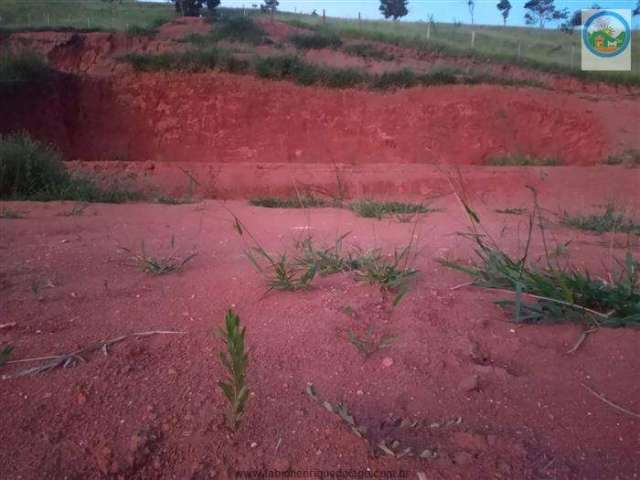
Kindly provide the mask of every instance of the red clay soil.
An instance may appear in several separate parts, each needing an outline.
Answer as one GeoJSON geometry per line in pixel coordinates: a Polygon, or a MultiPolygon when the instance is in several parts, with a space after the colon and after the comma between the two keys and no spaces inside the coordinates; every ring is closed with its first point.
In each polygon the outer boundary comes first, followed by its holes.
{"type": "MultiPolygon", "coordinates": [[[[89,205],[82,215],[67,215],[73,204],[3,203],[3,207],[24,211],[25,219],[0,219],[1,313],[0,343],[15,346],[14,360],[76,350],[98,340],[151,330],[177,330],[185,334],[130,339],[111,347],[108,357],[97,351],[76,367],[5,380],[0,395],[0,461],[3,479],[164,479],[238,478],[244,470],[352,470],[368,472],[396,471],[395,478],[462,479],[635,479],[640,475],[640,420],[617,410],[594,395],[589,388],[628,410],[640,412],[639,356],[640,330],[603,328],[588,338],[576,353],[567,354],[581,333],[575,325],[521,326],[509,322],[511,317],[491,302],[509,296],[470,287],[451,289],[469,279],[436,263],[436,258],[472,259],[472,244],[455,233],[465,229],[466,220],[451,192],[432,205],[443,210],[421,217],[414,233],[412,224],[357,218],[348,209],[264,210],[238,202],[207,201],[188,205],[89,205]],[[269,251],[294,253],[293,243],[310,233],[318,245],[330,246],[341,233],[350,232],[344,248],[381,248],[387,254],[413,240],[417,255],[412,265],[420,271],[407,294],[395,309],[378,289],[358,282],[347,272],[318,279],[310,291],[266,293],[265,282],[242,253],[247,246],[233,229],[230,209],[269,251]],[[214,335],[230,305],[237,310],[246,329],[250,357],[248,380],[252,392],[241,429],[234,436],[223,427],[224,400],[215,383],[224,375],[217,356],[222,344],[214,335]],[[330,403],[344,402],[359,425],[366,426],[374,444],[382,440],[418,452],[436,450],[435,458],[377,456],[337,418],[304,393],[310,381],[330,403]],[[154,277],[140,271],[120,246],[137,251],[144,240],[148,255],[168,255],[174,237],[177,254],[199,253],[180,273],[154,277]],[[344,336],[349,329],[364,333],[371,327],[376,335],[396,335],[392,346],[365,359],[344,336]],[[421,421],[415,428],[398,428],[397,420],[421,421]]],[[[640,208],[638,191],[621,191],[605,175],[574,167],[565,184],[556,179],[539,195],[543,206],[551,211],[588,211],[612,199],[640,208]]],[[[506,192],[497,185],[473,190],[472,201],[485,227],[513,254],[523,245],[527,216],[499,215],[493,209],[531,206],[525,179],[510,182],[506,192]]],[[[580,233],[560,226],[549,212],[548,239],[554,245],[570,242],[570,261],[601,276],[613,268],[611,253],[620,258],[629,244],[636,255],[640,254],[637,238],[580,233]]],[[[10,377],[31,363],[4,366],[1,373],[10,377]]],[[[543,253],[540,239],[535,236],[533,260],[543,253]]]]}
{"type": "MultiPolygon", "coordinates": [[[[449,86],[407,89],[392,93],[301,87],[288,82],[276,82],[229,74],[128,74],[109,79],[90,77],[62,79],[58,86],[45,89],[35,86],[6,99],[7,114],[0,118],[0,132],[24,128],[60,147],[68,159],[93,160],[236,162],[349,163],[421,163],[484,164],[491,155],[515,153],[555,157],[569,165],[588,165],[598,163],[616,147],[626,127],[633,142],[638,143],[638,125],[634,122],[620,129],[608,128],[609,118],[599,114],[608,102],[597,103],[570,95],[533,88],[504,88],[493,86],[449,86]]],[[[616,115],[623,119],[640,118],[640,102],[616,102],[616,115]]]]}

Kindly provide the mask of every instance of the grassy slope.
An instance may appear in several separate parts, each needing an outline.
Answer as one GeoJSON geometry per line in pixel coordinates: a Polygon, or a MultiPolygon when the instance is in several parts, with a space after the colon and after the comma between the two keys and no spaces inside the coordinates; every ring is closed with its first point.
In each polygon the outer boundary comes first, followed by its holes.
{"type": "MultiPolygon", "coordinates": [[[[517,60],[518,44],[520,48],[522,61],[530,66],[543,70],[580,74],[580,32],[566,34],[557,29],[545,29],[518,27],[456,25],[437,23],[431,27],[430,40],[427,41],[427,23],[420,22],[363,21],[327,18],[328,27],[344,35],[428,49],[439,48],[452,55],[473,55],[507,63],[511,63],[517,60]],[[475,48],[470,48],[472,31],[476,31],[475,48]]],[[[632,40],[632,72],[605,72],[588,75],[621,83],[640,84],[640,35],[633,35],[632,40]]],[[[318,27],[322,22],[322,18],[308,15],[282,13],[278,17],[283,20],[301,22],[318,27]]]]}
{"type": "Polygon", "coordinates": [[[146,27],[157,21],[171,19],[174,15],[174,8],[171,4],[139,3],[132,0],[124,0],[122,4],[114,1],[113,6],[108,2],[97,0],[0,0],[0,28],[18,29],[52,27],[50,28],[65,27],[118,30],[124,30],[134,25],[146,27]]]}

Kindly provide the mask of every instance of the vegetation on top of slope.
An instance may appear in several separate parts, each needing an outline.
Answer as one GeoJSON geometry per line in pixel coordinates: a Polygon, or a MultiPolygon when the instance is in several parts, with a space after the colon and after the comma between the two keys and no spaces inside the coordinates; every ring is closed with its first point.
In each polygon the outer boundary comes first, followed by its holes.
{"type": "Polygon", "coordinates": [[[334,49],[339,48],[342,44],[341,38],[334,32],[330,31],[318,30],[318,31],[307,33],[299,33],[293,34],[288,37],[291,42],[299,49],[320,49],[329,48],[334,49]]]}
{"type": "Polygon", "coordinates": [[[99,186],[95,179],[82,175],[74,175],[67,171],[60,154],[53,148],[32,139],[27,133],[0,136],[0,198],[4,199],[48,201],[53,200],[73,200],[87,202],[99,202],[118,203],[139,198],[138,194],[117,183],[113,183],[105,187],[99,186]]]}
{"type": "Polygon", "coordinates": [[[534,81],[511,79],[480,72],[468,72],[452,69],[440,69],[425,73],[417,73],[408,69],[380,74],[372,74],[356,68],[342,68],[319,65],[308,62],[296,55],[285,55],[257,56],[250,60],[240,59],[227,50],[211,47],[183,52],[176,52],[157,54],[130,54],[124,57],[138,71],[170,71],[201,72],[214,69],[236,73],[252,72],[262,78],[277,80],[289,80],[305,86],[319,85],[331,88],[342,88],[363,87],[382,90],[401,88],[447,84],[473,84],[484,83],[508,85],[542,86],[534,81]]]}
{"type": "Polygon", "coordinates": [[[16,31],[31,30],[44,30],[77,29],[88,31],[107,30],[125,31],[134,26],[145,28],[156,28],[160,22],[166,22],[175,17],[175,7],[169,3],[157,2],[140,2],[133,0],[110,1],[96,0],[61,0],[41,2],[35,2],[20,0],[0,0],[0,17],[2,21],[1,25],[3,29],[16,31]]]}
{"type": "Polygon", "coordinates": [[[311,29],[332,30],[342,36],[356,39],[379,42],[439,55],[474,58],[483,61],[505,64],[515,64],[541,71],[568,75],[587,81],[600,81],[613,84],[626,85],[640,85],[640,41],[634,38],[632,52],[632,72],[604,72],[582,71],[580,67],[580,43],[579,32],[570,34],[555,30],[547,30],[518,27],[486,26],[415,22],[356,21],[352,20],[331,18],[324,24],[320,24],[318,19],[307,14],[278,14],[278,18],[297,27],[305,27],[311,29]],[[472,32],[476,32],[474,46],[470,47],[472,32]],[[431,32],[427,39],[427,30],[431,32]]]}

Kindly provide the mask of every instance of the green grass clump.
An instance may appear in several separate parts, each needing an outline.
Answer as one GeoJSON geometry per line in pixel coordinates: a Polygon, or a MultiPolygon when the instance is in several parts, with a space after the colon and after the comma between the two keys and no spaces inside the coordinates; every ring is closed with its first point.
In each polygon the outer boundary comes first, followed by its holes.
{"type": "Polygon", "coordinates": [[[279,80],[291,80],[303,85],[321,85],[333,88],[347,88],[366,83],[368,77],[366,73],[356,69],[348,68],[338,68],[316,65],[306,62],[296,55],[273,55],[255,59],[255,70],[258,77],[279,80]]]}
{"type": "Polygon", "coordinates": [[[357,258],[356,263],[357,278],[361,281],[371,284],[378,284],[382,290],[396,293],[396,297],[393,301],[393,305],[397,305],[408,290],[409,282],[417,273],[418,271],[408,266],[410,251],[410,245],[400,251],[396,250],[391,258],[383,255],[377,250],[372,251],[357,258]]]}
{"type": "Polygon", "coordinates": [[[351,56],[355,56],[367,59],[382,61],[390,61],[394,59],[394,56],[383,49],[368,43],[356,43],[344,47],[344,52],[351,56]]]}
{"type": "Polygon", "coordinates": [[[49,77],[52,71],[42,56],[34,52],[28,51],[23,51],[18,53],[0,52],[0,89],[6,87],[21,83],[41,81],[49,77]]]}
{"type": "Polygon", "coordinates": [[[592,231],[601,233],[608,232],[630,233],[640,235],[640,224],[625,216],[624,212],[618,211],[614,205],[607,205],[604,212],[600,214],[580,215],[571,215],[565,212],[562,218],[562,223],[569,226],[582,230],[592,231]]]}
{"type": "Polygon", "coordinates": [[[555,166],[563,164],[558,158],[550,157],[540,157],[522,154],[506,154],[504,155],[498,155],[490,157],[487,161],[487,164],[493,166],[555,166]]]}
{"type": "Polygon", "coordinates": [[[250,17],[234,16],[230,17],[225,17],[218,21],[219,25],[217,26],[212,34],[212,41],[223,40],[235,42],[247,43],[253,45],[258,45],[264,42],[267,33],[250,17]]]}
{"type": "Polygon", "coordinates": [[[631,168],[636,167],[640,167],[640,150],[636,149],[628,149],[620,154],[614,155],[610,155],[604,159],[604,163],[608,165],[624,165],[631,168]]]}
{"type": "Polygon", "coordinates": [[[248,361],[248,354],[245,347],[245,337],[246,327],[240,328],[240,317],[230,309],[225,316],[225,328],[220,330],[221,336],[225,343],[226,351],[220,352],[220,359],[223,367],[227,373],[227,379],[217,382],[229,404],[227,415],[228,426],[233,430],[237,430],[244,414],[246,401],[249,397],[250,391],[246,383],[246,373],[248,361]]]}
{"type": "Polygon", "coordinates": [[[53,148],[32,139],[27,133],[0,136],[0,198],[7,199],[46,201],[55,200],[72,200],[90,202],[118,203],[139,198],[139,193],[116,181],[100,183],[95,179],[86,175],[69,173],[63,163],[61,155],[53,148]]]}
{"type": "Polygon", "coordinates": [[[303,208],[326,207],[327,205],[326,201],[320,198],[315,197],[311,195],[303,195],[298,197],[285,198],[275,197],[255,197],[250,199],[249,202],[251,205],[269,208],[303,208]]]}
{"type": "Polygon", "coordinates": [[[346,233],[337,238],[333,246],[328,248],[316,248],[311,237],[305,238],[300,245],[302,252],[297,262],[307,268],[312,268],[323,276],[356,269],[360,264],[357,257],[354,257],[351,253],[347,254],[343,254],[343,241],[350,233],[346,233]]]}
{"type": "Polygon", "coordinates": [[[242,73],[248,71],[250,66],[249,62],[235,57],[225,50],[213,47],[203,49],[199,49],[182,52],[170,52],[158,54],[147,54],[133,53],[125,56],[124,60],[130,63],[134,69],[142,72],[165,71],[178,71],[194,73],[203,72],[209,70],[218,69],[235,73],[242,73]]]}
{"type": "Polygon", "coordinates": [[[428,213],[433,211],[422,204],[399,202],[391,201],[387,202],[383,202],[367,199],[351,202],[349,208],[359,216],[367,218],[375,218],[380,219],[387,215],[398,215],[407,214],[428,213]]]}
{"type": "Polygon", "coordinates": [[[495,212],[500,214],[515,215],[521,215],[527,213],[527,209],[525,208],[506,208],[504,209],[496,209],[495,212]]]}
{"type": "Polygon", "coordinates": [[[298,34],[293,34],[288,37],[290,42],[293,43],[296,48],[301,49],[322,49],[326,48],[337,49],[342,45],[342,40],[338,35],[332,32],[324,31],[318,31],[318,32],[298,34]]]}

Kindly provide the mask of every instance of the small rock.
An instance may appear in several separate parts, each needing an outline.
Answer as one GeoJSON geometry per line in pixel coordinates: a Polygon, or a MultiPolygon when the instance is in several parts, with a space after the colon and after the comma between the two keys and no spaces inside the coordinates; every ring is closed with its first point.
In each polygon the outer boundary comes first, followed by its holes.
{"type": "Polygon", "coordinates": [[[365,395],[364,394],[363,390],[357,390],[356,394],[359,396],[365,395]]]}
{"type": "Polygon", "coordinates": [[[473,460],[473,455],[467,452],[457,452],[453,457],[454,462],[458,465],[466,465],[470,464],[473,460]]]}
{"type": "Polygon", "coordinates": [[[393,359],[389,357],[385,357],[382,361],[382,366],[386,368],[391,367],[394,363],[393,359]]]}
{"type": "Polygon", "coordinates": [[[470,392],[479,390],[479,384],[478,375],[473,374],[465,377],[461,380],[458,386],[459,389],[464,392],[470,392]]]}
{"type": "Polygon", "coordinates": [[[255,448],[259,445],[255,442],[252,442],[250,445],[251,448],[255,448]]]}

